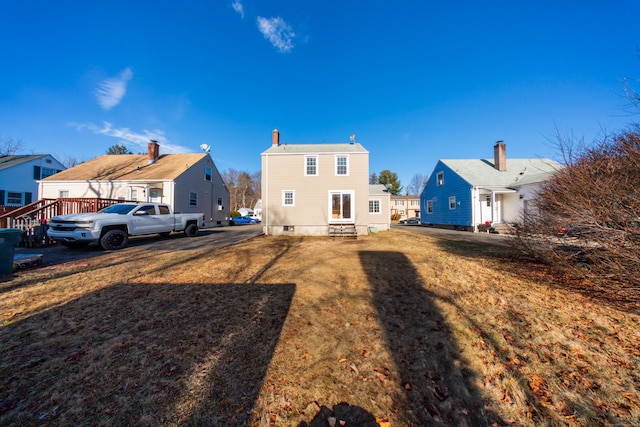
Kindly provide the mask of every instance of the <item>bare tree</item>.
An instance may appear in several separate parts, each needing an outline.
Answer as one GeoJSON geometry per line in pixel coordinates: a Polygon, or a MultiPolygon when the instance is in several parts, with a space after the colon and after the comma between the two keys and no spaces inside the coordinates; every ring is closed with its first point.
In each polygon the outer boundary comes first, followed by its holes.
{"type": "Polygon", "coordinates": [[[21,140],[15,139],[10,136],[5,137],[0,137],[0,156],[14,155],[18,152],[23,149],[23,144],[21,140]]]}
{"type": "Polygon", "coordinates": [[[230,193],[230,203],[231,211],[236,211],[241,208],[245,207],[252,208],[261,197],[261,172],[250,173],[233,169],[230,169],[221,173],[230,193]]]}
{"type": "Polygon", "coordinates": [[[76,158],[76,157],[69,155],[60,156],[56,155],[57,160],[63,165],[67,168],[70,168],[75,166],[81,163],[83,163],[76,158]]]}
{"type": "Polygon", "coordinates": [[[640,198],[637,193],[640,186],[640,126],[635,126],[614,135],[603,137],[591,146],[586,146],[582,142],[558,140],[558,147],[564,153],[565,167],[556,173],[550,180],[543,184],[536,198],[518,224],[518,244],[532,254],[544,260],[577,273],[611,279],[620,285],[640,288],[640,198]]]}
{"type": "Polygon", "coordinates": [[[408,194],[410,186],[413,190],[413,194],[419,195],[421,194],[423,189],[427,182],[427,178],[424,174],[416,173],[412,178],[410,181],[409,185],[407,187],[407,194],[408,194]]]}

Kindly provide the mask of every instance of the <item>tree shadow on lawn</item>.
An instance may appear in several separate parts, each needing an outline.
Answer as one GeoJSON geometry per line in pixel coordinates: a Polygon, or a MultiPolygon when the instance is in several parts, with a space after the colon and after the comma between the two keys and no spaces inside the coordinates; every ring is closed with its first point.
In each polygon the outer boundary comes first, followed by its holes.
{"type": "Polygon", "coordinates": [[[401,376],[399,380],[406,393],[406,408],[399,408],[414,425],[458,425],[481,426],[497,423],[501,426],[505,424],[497,414],[485,410],[481,394],[474,385],[474,372],[467,367],[448,325],[435,301],[438,297],[424,288],[421,278],[409,260],[401,252],[363,251],[358,253],[373,293],[373,302],[390,351],[401,376]]]}
{"type": "Polygon", "coordinates": [[[217,284],[195,285],[171,284],[117,284],[0,329],[0,424],[6,426],[31,425],[247,425],[296,289],[295,284],[264,285],[260,284],[217,284]]]}

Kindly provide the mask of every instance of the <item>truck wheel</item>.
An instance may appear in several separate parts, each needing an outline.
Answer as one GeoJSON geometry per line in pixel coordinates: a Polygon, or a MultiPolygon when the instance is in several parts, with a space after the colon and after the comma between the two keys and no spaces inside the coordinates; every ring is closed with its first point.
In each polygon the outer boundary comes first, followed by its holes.
{"type": "Polygon", "coordinates": [[[124,248],[128,242],[128,234],[124,230],[118,229],[112,229],[103,234],[103,235],[100,239],[100,245],[106,250],[116,250],[124,248]]]}
{"type": "Polygon", "coordinates": [[[198,228],[197,224],[193,223],[187,225],[184,231],[185,236],[190,237],[195,237],[198,233],[198,228]]]}

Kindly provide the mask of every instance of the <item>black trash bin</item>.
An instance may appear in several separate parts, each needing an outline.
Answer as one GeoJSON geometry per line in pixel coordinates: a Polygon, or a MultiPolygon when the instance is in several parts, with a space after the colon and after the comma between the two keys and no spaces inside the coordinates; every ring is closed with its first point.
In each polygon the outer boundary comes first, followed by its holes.
{"type": "Polygon", "coordinates": [[[9,228],[0,228],[0,274],[6,275],[13,273],[14,254],[16,245],[20,242],[23,232],[21,229],[9,228]]]}

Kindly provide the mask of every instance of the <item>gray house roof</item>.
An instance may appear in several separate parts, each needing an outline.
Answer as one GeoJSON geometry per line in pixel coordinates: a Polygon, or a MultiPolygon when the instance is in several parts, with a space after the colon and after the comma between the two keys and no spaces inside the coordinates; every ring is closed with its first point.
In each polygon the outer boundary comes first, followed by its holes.
{"type": "Polygon", "coordinates": [[[372,196],[387,196],[391,194],[388,192],[383,184],[370,184],[369,187],[369,195],[372,196]]]}
{"type": "Polygon", "coordinates": [[[39,154],[35,155],[10,155],[0,156],[0,170],[6,169],[34,160],[48,156],[45,154],[39,154]]]}
{"type": "Polygon", "coordinates": [[[439,160],[445,165],[455,172],[472,186],[495,190],[506,189],[513,189],[532,184],[542,182],[548,179],[557,171],[562,168],[561,164],[550,159],[542,158],[526,158],[524,159],[506,159],[506,171],[500,171],[495,168],[493,161],[485,159],[446,160],[439,160]]]}
{"type": "Polygon", "coordinates": [[[285,144],[273,145],[262,153],[264,154],[305,154],[328,153],[369,153],[360,143],[335,143],[333,144],[285,144]]]}

